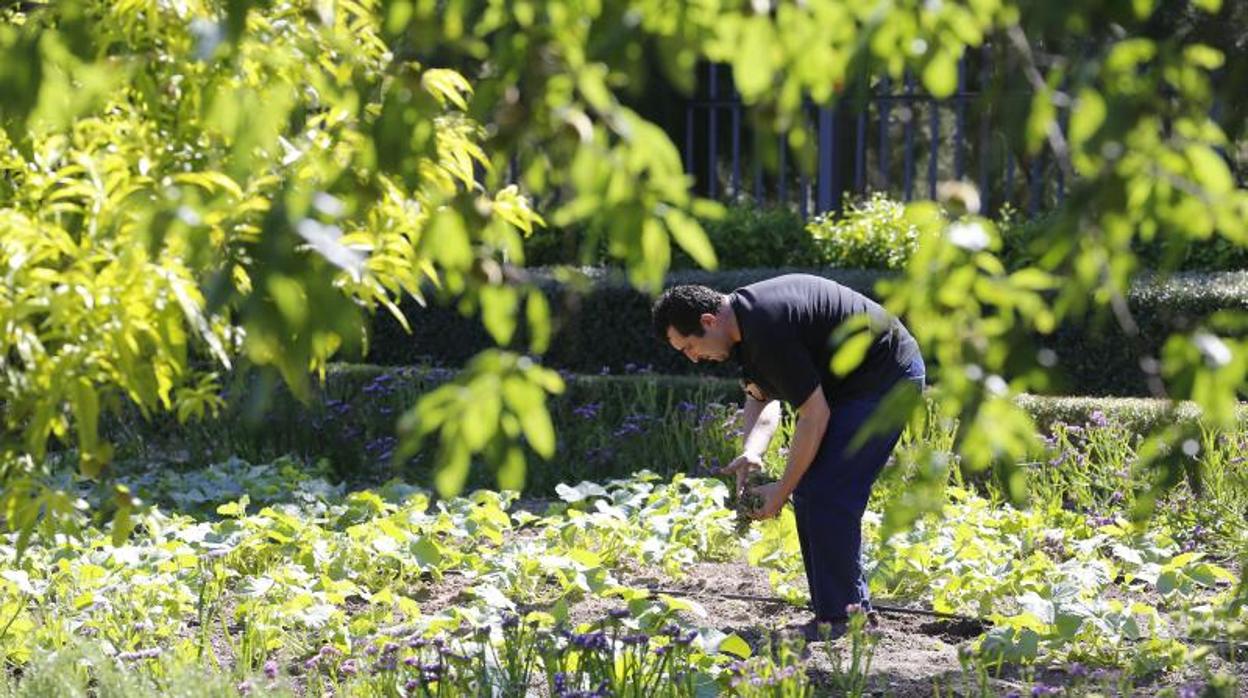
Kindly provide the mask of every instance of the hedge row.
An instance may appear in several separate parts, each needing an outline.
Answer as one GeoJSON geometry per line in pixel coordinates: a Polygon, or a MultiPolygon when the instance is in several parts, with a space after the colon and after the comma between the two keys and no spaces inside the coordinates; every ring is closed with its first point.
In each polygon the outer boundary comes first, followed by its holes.
{"type": "MultiPolygon", "coordinates": [[[[1051,336],[1036,339],[1040,343],[1058,354],[1057,379],[1049,394],[1148,396],[1147,375],[1141,368],[1142,354],[1155,354],[1171,333],[1190,331],[1217,309],[1248,309],[1248,272],[1183,273],[1165,280],[1143,280],[1129,296],[1129,305],[1142,332],[1136,341],[1124,335],[1108,315],[1062,326],[1051,336]]],[[[557,327],[551,348],[542,360],[550,367],[581,373],[630,373],[645,371],[667,374],[734,375],[732,366],[692,365],[654,336],[649,317],[650,297],[631,288],[621,277],[596,270],[588,272],[593,282],[590,292],[581,295],[540,269],[534,275],[553,305],[557,327]]],[[[379,314],[374,321],[369,361],[385,365],[438,364],[456,366],[492,343],[477,319],[465,318],[445,307],[420,308],[413,302],[401,306],[414,331],[409,336],[389,314],[379,314]]],[[[700,283],[725,291],[789,271],[804,271],[829,278],[873,296],[875,283],[888,272],[841,269],[751,269],[722,272],[682,271],[670,274],[668,284],[700,283]]]]}
{"type": "MultiPolygon", "coordinates": [[[[217,462],[235,456],[257,463],[285,454],[297,454],[311,460],[326,459],[336,478],[372,484],[398,475],[415,484],[428,485],[430,473],[427,451],[399,468],[392,463],[396,420],[422,393],[451,377],[452,371],[439,368],[398,368],[358,365],[334,366],[314,400],[305,406],[280,390],[269,395],[262,410],[253,410],[253,399],[264,393],[253,380],[242,379],[229,390],[227,410],[216,419],[177,426],[169,416],[150,421],[133,418],[108,424],[108,436],[118,443],[121,455],[177,454],[177,459],[192,464],[217,462]]],[[[557,434],[557,455],[549,462],[533,461],[525,492],[537,496],[550,495],[558,483],[621,477],[645,469],[668,475],[675,472],[707,473],[711,467],[735,455],[733,414],[742,395],[736,381],[709,377],[640,375],[630,376],[566,375],[567,391],[549,403],[557,434]]],[[[1196,411],[1189,405],[1172,411],[1161,401],[1142,399],[1049,398],[1024,395],[1019,401],[1044,429],[1057,422],[1080,425],[1098,420],[1097,411],[1113,422],[1140,433],[1177,420],[1196,420],[1196,411]]],[[[492,486],[491,474],[483,468],[474,468],[470,487],[492,486]]]]}
{"type": "MultiPolygon", "coordinates": [[[[904,216],[906,204],[878,193],[850,202],[840,214],[816,216],[807,221],[791,209],[778,207],[730,206],[722,218],[701,221],[723,269],[830,266],[866,269],[903,269],[915,247],[918,232],[904,216]]],[[[1142,268],[1191,271],[1240,270],[1248,269],[1248,248],[1217,236],[1203,241],[1163,235],[1151,241],[1136,240],[1132,247],[1142,268]]],[[[599,249],[585,249],[587,238],[579,229],[540,228],[525,240],[526,261],[532,265],[580,264],[583,260],[606,259],[606,242],[598,241],[599,249]]],[[[1044,218],[1028,218],[1010,207],[997,213],[994,219],[1002,238],[1001,260],[1012,270],[1032,262],[1047,249],[1043,236],[1049,221],[1044,218]]],[[[690,269],[698,266],[678,248],[671,259],[674,269],[690,269]]]]}

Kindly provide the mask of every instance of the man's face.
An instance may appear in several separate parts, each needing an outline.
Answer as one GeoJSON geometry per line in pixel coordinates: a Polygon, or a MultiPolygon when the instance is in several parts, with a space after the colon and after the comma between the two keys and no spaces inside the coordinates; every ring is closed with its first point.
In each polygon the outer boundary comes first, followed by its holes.
{"type": "Polygon", "coordinates": [[[710,361],[721,362],[730,358],[731,342],[715,315],[703,314],[701,319],[704,332],[702,336],[684,335],[673,327],[668,327],[667,336],[671,345],[686,356],[691,362],[710,361]]]}

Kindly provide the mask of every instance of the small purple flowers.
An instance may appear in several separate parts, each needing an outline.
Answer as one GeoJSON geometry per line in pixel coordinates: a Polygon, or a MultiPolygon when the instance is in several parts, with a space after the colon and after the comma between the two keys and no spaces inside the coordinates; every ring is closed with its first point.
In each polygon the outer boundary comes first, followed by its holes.
{"type": "Polygon", "coordinates": [[[1100,410],[1094,410],[1089,414],[1088,423],[1096,427],[1105,427],[1110,423],[1104,413],[1100,410]]]}
{"type": "Polygon", "coordinates": [[[573,634],[570,639],[572,645],[583,650],[600,651],[606,651],[610,649],[610,643],[604,632],[597,632],[582,634],[573,634]]]}
{"type": "Polygon", "coordinates": [[[646,430],[646,422],[651,418],[647,415],[643,414],[630,414],[624,420],[618,428],[614,431],[613,435],[617,438],[626,437],[644,433],[646,430]]]}
{"type": "Polygon", "coordinates": [[[147,649],[142,649],[130,652],[122,652],[117,655],[117,659],[124,661],[133,661],[147,659],[153,659],[157,658],[161,655],[162,650],[159,646],[147,649]]]}
{"type": "Polygon", "coordinates": [[[279,666],[275,660],[270,659],[265,662],[263,669],[265,677],[270,680],[274,680],[278,677],[279,671],[279,666]]]}
{"type": "Polygon", "coordinates": [[[592,420],[597,418],[602,407],[602,402],[592,402],[581,405],[573,410],[573,414],[578,417],[587,420],[592,420]]]}

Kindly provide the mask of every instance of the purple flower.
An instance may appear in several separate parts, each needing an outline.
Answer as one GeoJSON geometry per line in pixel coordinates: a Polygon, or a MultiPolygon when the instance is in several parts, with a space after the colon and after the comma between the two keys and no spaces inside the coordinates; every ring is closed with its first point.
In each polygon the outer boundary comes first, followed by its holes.
{"type": "Polygon", "coordinates": [[[609,642],[605,634],[601,632],[594,632],[585,634],[574,634],[570,639],[572,644],[580,649],[594,651],[604,651],[609,649],[609,642]]]}
{"type": "Polygon", "coordinates": [[[687,401],[683,400],[678,402],[676,406],[678,410],[682,412],[689,413],[694,411],[698,408],[694,403],[687,401]]]}
{"type": "Polygon", "coordinates": [[[274,680],[278,677],[279,669],[278,665],[275,660],[269,659],[264,666],[264,675],[270,680],[274,680]]]}
{"type": "Polygon", "coordinates": [[[602,406],[602,402],[593,402],[587,403],[573,410],[574,415],[587,420],[596,419],[602,406]]]}
{"type": "Polygon", "coordinates": [[[252,689],[252,684],[249,680],[244,680],[238,684],[236,688],[237,692],[243,695],[249,695],[252,689]]]}
{"type": "Polygon", "coordinates": [[[1089,416],[1089,423],[1097,427],[1104,427],[1108,425],[1108,420],[1103,412],[1098,409],[1091,412],[1089,416]]]}
{"type": "Polygon", "coordinates": [[[345,676],[355,676],[358,672],[358,667],[355,659],[348,659],[343,661],[339,667],[339,671],[345,676]]]}
{"type": "Polygon", "coordinates": [[[162,650],[158,647],[152,647],[154,648],[135,650],[137,651],[119,653],[116,658],[123,661],[131,661],[145,659],[154,659],[160,656],[162,650]]]}
{"type": "Polygon", "coordinates": [[[614,431],[613,436],[620,438],[642,433],[646,430],[637,423],[632,421],[626,420],[621,426],[614,431]]]}

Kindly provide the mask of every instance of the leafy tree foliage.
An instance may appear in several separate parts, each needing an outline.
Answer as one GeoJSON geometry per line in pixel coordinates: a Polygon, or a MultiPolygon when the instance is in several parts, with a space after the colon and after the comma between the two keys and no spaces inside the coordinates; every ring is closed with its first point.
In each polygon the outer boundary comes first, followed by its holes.
{"type": "MultiPolygon", "coordinates": [[[[5,10],[0,34],[0,114],[4,127],[0,261],[5,274],[0,394],[5,402],[6,461],[11,471],[28,471],[49,438],[77,438],[84,472],[96,473],[109,457],[94,428],[99,412],[124,400],[189,417],[214,408],[216,372],[238,360],[275,368],[297,388],[332,355],[364,347],[361,311],[387,307],[428,280],[508,346],[523,322],[535,353],[544,348],[549,309],[524,281],[522,235],[544,221],[585,227],[641,288],[658,289],[675,244],[705,267],[716,261],[695,216],[715,213],[717,205],[691,198],[677,151],[664,132],[621,104],[655,56],[672,83],[689,89],[700,61],[729,63],[757,128],[788,138],[799,162],[811,157],[802,102],[835,100],[848,75],[917,73],[936,97],[955,90],[957,58],[990,38],[1008,48],[1010,69],[1027,76],[1035,95],[1014,136],[1031,153],[1052,152],[1073,184],[1067,204],[1039,237],[1043,253],[1031,268],[1008,272],[997,257],[998,235],[966,188],[949,187],[942,205],[917,204],[906,215],[922,232],[905,279],[888,289],[889,307],[906,317],[933,363],[941,412],[959,418],[958,449],[965,467],[997,469],[1013,483],[1016,461],[1035,443],[1034,425],[1008,397],[1041,384],[1057,356],[1028,342],[1070,316],[1107,312],[1130,333],[1136,325],[1123,299],[1137,266],[1131,242],[1164,235],[1245,243],[1248,198],[1227,162],[1234,145],[1216,114],[1242,115],[1245,91],[1226,91],[1215,114],[1213,76],[1226,67],[1226,53],[1196,42],[1200,32],[1153,32],[1154,2],[1114,0],[1070,6],[1025,0],[734,2],[671,3],[660,0],[341,0],[227,1],[75,0],[5,10]],[[216,363],[195,362],[192,345],[216,363]],[[513,169],[522,186],[502,186],[513,169]]],[[[524,452],[495,439],[499,433],[548,452],[543,396],[560,389],[558,379],[503,351],[483,358],[453,387],[422,400],[406,421],[412,438],[438,435],[449,474],[439,479],[450,492],[478,450],[514,479],[524,452]]],[[[1143,362],[1160,397],[1196,399],[1213,427],[1231,420],[1248,368],[1241,315],[1224,314],[1143,362]]],[[[1181,471],[1193,443],[1187,426],[1156,434],[1148,449],[1164,484],[1181,471]]],[[[10,487],[3,516],[12,524],[33,520],[32,497],[10,487]]],[[[846,337],[838,369],[856,362],[865,343],[846,337]]],[[[1218,0],[1200,0],[1194,12],[1228,15],[1218,0]]]]}

